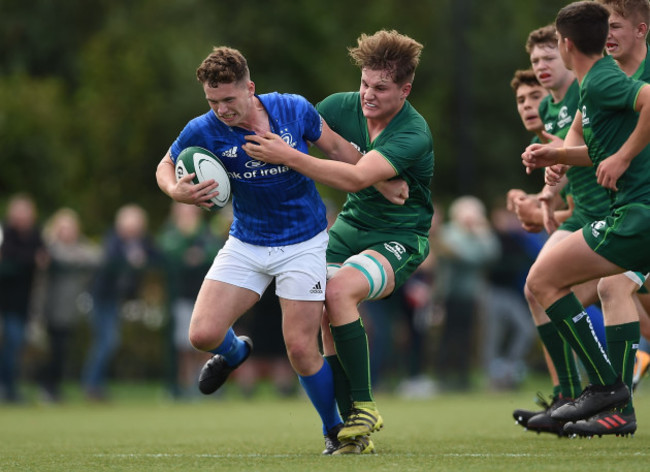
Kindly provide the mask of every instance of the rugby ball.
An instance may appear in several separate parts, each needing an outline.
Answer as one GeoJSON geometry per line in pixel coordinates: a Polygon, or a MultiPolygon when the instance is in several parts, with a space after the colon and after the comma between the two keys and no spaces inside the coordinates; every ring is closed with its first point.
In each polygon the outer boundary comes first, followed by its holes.
{"type": "Polygon", "coordinates": [[[231,187],[229,178],[225,167],[218,157],[208,150],[201,147],[192,146],[182,150],[177,159],[175,167],[176,177],[177,181],[188,174],[195,173],[193,180],[195,184],[208,180],[214,179],[218,184],[216,191],[220,193],[209,201],[215,204],[210,210],[217,210],[224,207],[228,203],[231,193],[231,187]]]}

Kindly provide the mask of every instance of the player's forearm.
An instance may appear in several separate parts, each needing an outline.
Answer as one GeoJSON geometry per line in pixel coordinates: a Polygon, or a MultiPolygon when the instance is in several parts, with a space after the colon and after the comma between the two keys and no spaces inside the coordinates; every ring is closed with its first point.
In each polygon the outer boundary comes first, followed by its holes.
{"type": "Polygon", "coordinates": [[[577,146],[558,148],[556,156],[556,163],[561,164],[585,167],[589,167],[593,165],[588,153],[587,146],[577,146]]]}
{"type": "Polygon", "coordinates": [[[176,183],[176,181],[173,163],[166,156],[158,165],[156,172],[156,177],[157,183],[159,187],[164,193],[170,197],[172,197],[172,190],[176,183]]]}
{"type": "Polygon", "coordinates": [[[323,131],[320,138],[314,143],[319,149],[327,155],[329,159],[355,164],[360,160],[361,154],[358,149],[349,142],[329,128],[325,122],[323,122],[323,131]]]}
{"type": "Polygon", "coordinates": [[[318,182],[334,188],[348,192],[356,192],[370,185],[365,183],[359,176],[355,165],[339,161],[320,159],[303,153],[293,149],[286,156],[285,162],[287,166],[304,175],[318,182]]]}
{"type": "Polygon", "coordinates": [[[573,211],[570,209],[565,209],[561,210],[558,210],[554,211],[554,215],[557,222],[561,224],[565,221],[572,215],[573,211]]]}

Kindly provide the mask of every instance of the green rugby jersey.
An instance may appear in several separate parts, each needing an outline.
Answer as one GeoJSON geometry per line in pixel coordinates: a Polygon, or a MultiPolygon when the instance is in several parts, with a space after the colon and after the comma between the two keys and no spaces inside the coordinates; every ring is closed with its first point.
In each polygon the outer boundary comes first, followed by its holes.
{"type": "Polygon", "coordinates": [[[644,61],[642,61],[639,67],[635,73],[631,77],[631,78],[645,82],[650,84],[650,47],[646,44],[647,50],[646,57],[644,61]]]}
{"type": "MultiPolygon", "coordinates": [[[[639,91],[646,83],[627,77],[610,56],[605,56],[594,64],[580,83],[580,97],[579,108],[582,113],[583,135],[589,151],[590,158],[596,167],[605,159],[613,154],[622,146],[636,126],[639,114],[634,110],[639,91]]],[[[650,147],[646,146],[632,161],[630,165],[617,182],[618,192],[610,192],[614,208],[630,203],[650,203],[650,147]]]]}
{"type": "Polygon", "coordinates": [[[428,235],[433,214],[430,186],[434,168],[433,140],[428,125],[422,116],[406,101],[403,107],[374,141],[370,142],[366,120],[362,112],[359,92],[345,92],[331,95],[316,105],[318,111],[332,129],[356,146],[363,155],[372,150],[379,152],[394,168],[398,176],[404,179],[409,187],[409,197],[404,206],[394,205],[387,200],[373,186],[354,193],[348,193],[347,198],[339,217],[353,226],[367,230],[408,230],[424,236],[428,235]]]}
{"type": "MultiPolygon", "coordinates": [[[[568,183],[564,190],[566,194],[571,195],[574,201],[576,214],[580,214],[589,220],[597,220],[608,214],[610,209],[610,198],[606,189],[597,183],[595,167],[571,166],[567,172],[568,183]]],[[[550,94],[543,99],[539,107],[539,113],[544,123],[545,130],[549,133],[559,137],[565,139],[575,116],[578,106],[580,89],[577,80],[574,80],[561,101],[554,103],[550,94]]]]}
{"type": "Polygon", "coordinates": [[[564,140],[573,121],[577,109],[579,98],[579,85],[575,79],[568,89],[563,99],[557,103],[553,102],[553,98],[549,93],[540,103],[538,112],[544,124],[545,131],[564,140]]]}

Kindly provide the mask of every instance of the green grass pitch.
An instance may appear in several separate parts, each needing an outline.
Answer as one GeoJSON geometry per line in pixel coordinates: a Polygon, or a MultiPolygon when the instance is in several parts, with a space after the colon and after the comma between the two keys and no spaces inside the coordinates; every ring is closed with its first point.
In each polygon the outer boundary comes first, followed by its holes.
{"type": "Polygon", "coordinates": [[[386,426],[373,436],[378,453],[371,456],[321,456],[323,441],[316,414],[306,398],[281,399],[269,396],[246,400],[236,397],[205,399],[192,403],[171,402],[155,389],[124,391],[107,405],[91,404],[76,398],[63,405],[30,404],[18,406],[0,406],[0,471],[208,471],[212,472],[273,471],[291,472],[334,471],[536,471],[606,471],[629,472],[650,470],[650,379],[641,385],[635,399],[639,429],[633,438],[608,437],[588,439],[569,439],[526,432],[514,423],[510,412],[517,407],[533,407],[534,389],[511,393],[442,394],[427,400],[407,400],[380,394],[377,398],[386,426]]]}

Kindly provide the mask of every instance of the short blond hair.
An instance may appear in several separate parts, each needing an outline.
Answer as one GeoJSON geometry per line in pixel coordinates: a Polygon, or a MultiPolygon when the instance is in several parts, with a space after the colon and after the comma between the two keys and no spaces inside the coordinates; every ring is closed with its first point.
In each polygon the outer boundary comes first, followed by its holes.
{"type": "Polygon", "coordinates": [[[647,0],[596,0],[596,2],[601,4],[607,8],[612,12],[636,24],[643,23],[650,26],[650,2],[647,0]]]}

